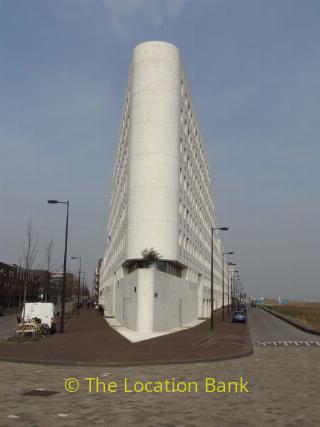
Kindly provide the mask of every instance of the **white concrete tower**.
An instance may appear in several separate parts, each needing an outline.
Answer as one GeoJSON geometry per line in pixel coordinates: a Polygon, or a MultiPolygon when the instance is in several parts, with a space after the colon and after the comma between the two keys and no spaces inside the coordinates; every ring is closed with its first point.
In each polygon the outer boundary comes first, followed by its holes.
{"type": "Polygon", "coordinates": [[[134,49],[131,79],[131,119],[129,133],[130,144],[129,149],[129,184],[128,207],[128,232],[127,259],[141,258],[141,250],[147,247],[156,247],[164,259],[177,260],[178,189],[178,160],[179,124],[179,105],[177,101],[179,96],[180,78],[180,57],[177,48],[171,44],[160,42],[148,42],[139,45],[134,49]]]}
{"type": "MultiPolygon", "coordinates": [[[[112,195],[109,210],[106,252],[101,265],[100,286],[100,303],[104,305],[106,313],[131,329],[146,332],[165,330],[184,325],[200,317],[209,317],[210,295],[210,279],[211,227],[216,227],[213,199],[207,160],[197,119],[178,49],[170,43],[153,41],[140,44],[134,50],[124,108],[114,172],[112,195]],[[162,257],[151,270],[144,267],[141,252],[146,248],[155,248],[162,257]]],[[[221,263],[222,245],[216,235],[214,243],[215,307],[221,306],[221,263]]]]}

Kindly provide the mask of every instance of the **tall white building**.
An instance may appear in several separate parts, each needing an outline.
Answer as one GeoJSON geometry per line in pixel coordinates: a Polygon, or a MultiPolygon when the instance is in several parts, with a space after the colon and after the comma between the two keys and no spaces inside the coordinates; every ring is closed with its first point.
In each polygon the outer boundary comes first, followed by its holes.
{"type": "MultiPolygon", "coordinates": [[[[104,306],[106,314],[114,317],[127,328],[142,332],[162,331],[187,324],[199,318],[210,317],[211,227],[217,227],[208,163],[200,130],[178,49],[173,45],[165,42],[151,41],[135,46],[125,99],[113,180],[113,187],[107,226],[107,245],[100,272],[100,303],[104,306]],[[141,252],[146,248],[153,248],[160,253],[161,259],[154,267],[144,268],[141,252]]],[[[214,308],[221,307],[222,295],[221,271],[222,247],[219,238],[215,233],[214,244],[214,308]]],[[[227,299],[228,285],[225,285],[225,303],[227,299]]]]}

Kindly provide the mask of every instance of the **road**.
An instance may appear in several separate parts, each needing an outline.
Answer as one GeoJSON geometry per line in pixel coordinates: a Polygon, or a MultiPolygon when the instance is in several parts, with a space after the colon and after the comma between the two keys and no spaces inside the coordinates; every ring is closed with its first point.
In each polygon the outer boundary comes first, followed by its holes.
{"type": "Polygon", "coordinates": [[[18,314],[7,314],[5,315],[0,317],[0,339],[4,339],[12,337],[14,334],[15,329],[17,322],[16,318],[18,314]]]}
{"type": "Polygon", "coordinates": [[[253,308],[248,306],[248,318],[252,343],[255,345],[260,342],[289,341],[303,341],[307,342],[312,341],[320,341],[320,336],[307,333],[295,327],[258,307],[253,308]]]}
{"type": "Polygon", "coordinates": [[[89,368],[35,365],[1,362],[0,367],[0,399],[2,407],[0,421],[0,427],[43,427],[52,426],[59,427],[99,426],[123,427],[128,425],[174,427],[193,427],[211,426],[236,427],[240,426],[313,427],[319,424],[320,415],[319,394],[320,370],[320,348],[310,347],[257,347],[253,356],[221,362],[179,365],[145,366],[125,368],[113,367],[89,368]],[[215,377],[219,381],[238,381],[241,375],[248,384],[249,393],[206,393],[202,386],[197,393],[125,393],[122,385],[126,377],[132,383],[136,381],[163,381],[167,379],[187,380],[198,381],[200,385],[206,377],[215,377]],[[103,393],[101,386],[98,392],[90,392],[85,381],[88,377],[92,378],[99,377],[99,381],[113,381],[121,385],[117,393],[103,393]],[[65,380],[70,377],[76,378],[81,384],[79,391],[74,393],[67,393],[64,387],[65,380]],[[28,396],[22,394],[35,389],[44,389],[57,393],[47,397],[28,396]]]}
{"type": "MultiPolygon", "coordinates": [[[[120,427],[128,425],[174,427],[212,426],[235,427],[241,426],[312,427],[319,425],[320,413],[319,387],[320,379],[320,347],[267,347],[255,346],[253,355],[232,360],[208,363],[177,365],[145,366],[122,368],[113,366],[97,367],[72,367],[0,362],[0,400],[2,407],[0,421],[0,426],[9,427],[45,427],[49,426],[62,427],[90,425],[120,427]],[[162,381],[174,378],[181,381],[195,381],[201,384],[198,392],[186,393],[126,393],[123,387],[124,379],[128,378],[131,384],[137,381],[162,381]],[[249,393],[207,393],[203,386],[205,377],[215,378],[219,381],[238,381],[241,376],[247,382],[249,393]],[[91,377],[103,382],[112,381],[120,385],[116,393],[104,393],[102,388],[90,392],[86,378],[91,377]],[[80,385],[79,391],[70,393],[65,390],[65,380],[70,377],[77,379],[80,385]],[[56,392],[49,397],[24,395],[34,389],[56,392]]],[[[248,310],[250,328],[252,332],[254,341],[281,339],[310,339],[304,333],[258,309],[248,310]]],[[[318,336],[312,336],[313,341],[318,336]]]]}

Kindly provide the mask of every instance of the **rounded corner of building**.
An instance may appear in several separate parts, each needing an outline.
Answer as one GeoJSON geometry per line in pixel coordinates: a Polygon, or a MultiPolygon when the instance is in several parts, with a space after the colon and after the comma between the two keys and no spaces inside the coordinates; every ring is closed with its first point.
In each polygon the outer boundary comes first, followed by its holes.
{"type": "Polygon", "coordinates": [[[146,58],[155,56],[160,57],[170,58],[179,62],[180,62],[180,53],[178,48],[173,44],[169,42],[163,41],[147,41],[137,44],[133,51],[133,56],[134,60],[140,58],[146,58]]]}

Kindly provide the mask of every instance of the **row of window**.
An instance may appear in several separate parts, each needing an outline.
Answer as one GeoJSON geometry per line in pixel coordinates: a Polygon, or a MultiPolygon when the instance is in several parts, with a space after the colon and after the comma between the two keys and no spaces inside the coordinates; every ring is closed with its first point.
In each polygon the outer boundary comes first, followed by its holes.
{"type": "Polygon", "coordinates": [[[194,168],[194,167],[188,153],[185,148],[184,155],[180,154],[183,161],[181,161],[180,172],[179,180],[181,185],[193,204],[199,199],[199,201],[206,211],[207,218],[206,222],[210,222],[207,220],[209,219],[213,222],[213,202],[210,190],[210,182],[204,182],[202,177],[198,177],[198,168],[194,168]],[[197,199],[194,198],[193,192],[197,193],[197,199]]]}
{"type": "Polygon", "coordinates": [[[130,105],[130,88],[128,88],[123,113],[122,124],[120,132],[120,139],[115,164],[112,193],[108,223],[108,235],[112,236],[112,241],[109,245],[109,251],[113,249],[113,245],[112,242],[118,241],[120,230],[122,230],[127,210],[126,201],[127,197],[128,177],[128,135],[130,124],[130,117],[129,113],[130,105]]]}
{"type": "MultiPolygon", "coordinates": [[[[125,251],[125,245],[126,243],[125,238],[125,234],[123,231],[122,236],[120,241],[115,241],[113,245],[112,244],[108,247],[106,256],[107,260],[108,271],[110,269],[111,269],[118,260],[120,258],[124,255],[125,251]]],[[[110,238],[111,243],[113,238],[111,235],[110,238]]]]}
{"type": "MultiPolygon", "coordinates": [[[[183,228],[179,233],[179,244],[182,250],[183,256],[192,262],[195,259],[207,268],[210,268],[211,237],[211,228],[214,224],[214,211],[210,177],[202,143],[196,120],[193,116],[192,105],[183,81],[181,81],[180,116],[181,125],[180,130],[180,202],[179,206],[180,224],[183,228]]],[[[216,247],[214,249],[214,262],[218,269],[219,263],[219,253],[216,247]]]]}
{"type": "Polygon", "coordinates": [[[191,108],[192,103],[189,101],[187,93],[184,87],[183,81],[181,81],[181,95],[180,99],[181,111],[181,124],[188,125],[188,132],[187,130],[188,135],[192,134],[196,142],[200,157],[204,165],[205,173],[209,179],[209,172],[202,145],[200,142],[198,127],[195,120],[193,119],[192,106],[191,108]]]}
{"type": "MultiPolygon", "coordinates": [[[[177,277],[181,277],[182,275],[182,271],[181,267],[174,263],[169,261],[157,261],[155,264],[156,269],[158,270],[177,277]]],[[[128,273],[130,273],[140,268],[145,268],[146,266],[144,260],[131,261],[128,267],[128,273]]]]}
{"type": "MultiPolygon", "coordinates": [[[[113,200],[110,209],[108,224],[108,234],[115,234],[115,229],[124,218],[123,218],[127,210],[127,192],[128,180],[127,175],[123,179],[123,181],[117,195],[117,198],[113,198],[113,200]]],[[[115,189],[112,190],[115,191],[115,189]]]]}

